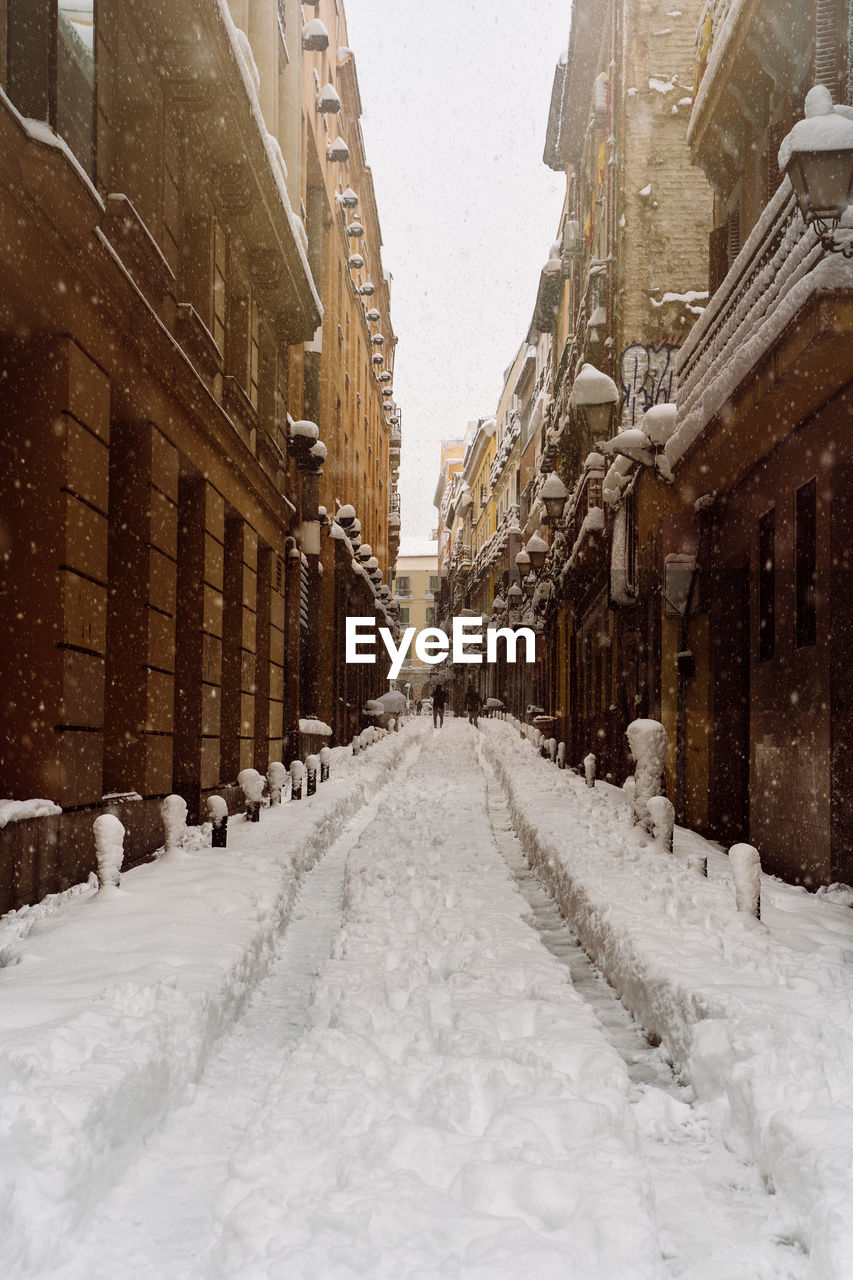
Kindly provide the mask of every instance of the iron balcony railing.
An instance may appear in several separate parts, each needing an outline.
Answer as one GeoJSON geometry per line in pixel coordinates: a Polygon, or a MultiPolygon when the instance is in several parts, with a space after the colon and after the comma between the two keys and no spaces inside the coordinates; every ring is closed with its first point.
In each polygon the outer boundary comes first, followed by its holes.
{"type": "Polygon", "coordinates": [[[718,290],[692,329],[678,356],[678,427],[666,450],[671,463],[681,456],[708,422],[715,416],[802,308],[810,292],[810,273],[824,255],[816,232],[804,224],[787,177],[779,187],[718,290]]]}

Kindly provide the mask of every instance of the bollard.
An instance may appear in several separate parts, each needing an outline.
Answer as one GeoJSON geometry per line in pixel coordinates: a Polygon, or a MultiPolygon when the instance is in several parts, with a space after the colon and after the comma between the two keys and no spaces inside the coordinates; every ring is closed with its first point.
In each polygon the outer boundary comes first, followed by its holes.
{"type": "Polygon", "coordinates": [[[160,806],[162,819],[165,831],[165,854],[182,852],[184,842],[186,835],[186,824],[187,806],[185,800],[179,795],[173,794],[164,798],[160,806]]]}
{"type": "Polygon", "coordinates": [[[294,759],[290,766],[291,788],[291,800],[301,800],[303,792],[303,781],[305,773],[305,768],[300,760],[294,759]]]}
{"type": "Polygon", "coordinates": [[[558,746],[557,751],[557,765],[559,769],[564,770],[566,766],[566,746],[565,742],[561,741],[558,746]]]}
{"type": "Polygon", "coordinates": [[[687,857],[687,864],[689,869],[696,872],[703,877],[707,878],[707,865],[708,861],[707,856],[690,852],[687,857]]]}
{"type": "Polygon", "coordinates": [[[671,802],[665,796],[653,796],[647,802],[648,810],[652,821],[654,837],[671,853],[673,849],[673,838],[675,819],[675,810],[671,802]]]}
{"type": "Polygon", "coordinates": [[[224,849],[227,845],[227,831],[228,813],[226,801],[220,795],[212,795],[207,798],[207,808],[211,823],[211,847],[224,849]]]}
{"type": "Polygon", "coordinates": [[[254,822],[260,822],[260,811],[264,780],[258,771],[252,768],[248,768],[240,771],[237,780],[243,792],[245,801],[245,816],[247,821],[254,822]]]}
{"type": "Polygon", "coordinates": [[[320,766],[320,781],[323,782],[329,779],[330,773],[331,750],[328,746],[324,746],[319,752],[320,766]]]}
{"type": "Polygon", "coordinates": [[[558,746],[556,739],[552,737],[547,742],[548,757],[552,763],[556,763],[556,761],[558,746]]]}
{"type": "Polygon", "coordinates": [[[734,882],[737,909],[760,920],[760,884],[761,872],[760,855],[755,847],[745,843],[737,843],[730,848],[729,855],[734,882]]]}
{"type": "Polygon", "coordinates": [[[320,762],[318,756],[312,754],[307,757],[305,762],[306,778],[306,795],[310,796],[316,793],[318,775],[320,767],[320,762]]]}
{"type": "Polygon", "coordinates": [[[266,776],[270,800],[270,805],[282,802],[282,790],[287,780],[287,772],[281,762],[275,761],[269,763],[266,776]]]}
{"type": "Polygon", "coordinates": [[[111,814],[102,814],[93,822],[93,829],[98,867],[98,877],[101,889],[119,886],[121,866],[123,859],[123,844],[125,828],[118,818],[111,814]]]}
{"type": "Polygon", "coordinates": [[[584,759],[583,763],[585,780],[587,787],[594,788],[595,783],[597,759],[594,753],[590,752],[584,759]]]}
{"type": "Polygon", "coordinates": [[[359,735],[356,735],[352,741],[352,753],[354,757],[359,755],[362,749],[361,740],[359,735]]]}
{"type": "Polygon", "coordinates": [[[649,719],[637,719],[628,726],[626,733],[631,754],[635,762],[635,789],[633,801],[633,819],[635,825],[640,825],[647,833],[652,834],[652,821],[648,807],[648,801],[651,797],[664,794],[664,773],[669,746],[669,739],[665,728],[660,722],[649,719]]]}

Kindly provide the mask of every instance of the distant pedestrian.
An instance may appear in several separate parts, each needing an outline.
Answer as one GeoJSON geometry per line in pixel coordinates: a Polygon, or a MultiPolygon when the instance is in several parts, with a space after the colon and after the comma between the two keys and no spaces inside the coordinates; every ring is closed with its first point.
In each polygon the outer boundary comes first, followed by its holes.
{"type": "Polygon", "coordinates": [[[465,694],[465,707],[468,714],[469,723],[477,727],[482,700],[479,692],[473,683],[469,683],[468,687],[465,694]]]}
{"type": "Polygon", "coordinates": [[[438,685],[434,690],[432,696],[432,702],[434,722],[434,729],[443,726],[446,698],[445,690],[442,685],[438,685]]]}

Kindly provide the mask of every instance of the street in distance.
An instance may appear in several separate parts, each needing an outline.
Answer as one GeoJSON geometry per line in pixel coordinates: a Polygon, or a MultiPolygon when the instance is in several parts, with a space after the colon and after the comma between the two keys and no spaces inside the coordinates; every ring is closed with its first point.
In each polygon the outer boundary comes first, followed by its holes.
{"type": "MultiPolygon", "coordinates": [[[[497,640],[502,637],[506,645],[506,661],[516,663],[518,642],[524,640],[524,662],[535,663],[536,633],[528,627],[487,629],[485,659],[482,652],[483,636],[481,617],[453,617],[451,637],[441,628],[429,627],[418,630],[414,627],[405,628],[398,647],[390,629],[384,626],[377,628],[391,661],[388,677],[393,680],[397,678],[414,639],[415,654],[424,664],[437,664],[451,654],[453,663],[497,663],[497,640]],[[480,646],[480,652],[467,652],[465,645],[480,646]]],[[[364,616],[346,618],[346,662],[375,664],[376,660],[375,639],[377,629],[374,617],[364,616]]]]}

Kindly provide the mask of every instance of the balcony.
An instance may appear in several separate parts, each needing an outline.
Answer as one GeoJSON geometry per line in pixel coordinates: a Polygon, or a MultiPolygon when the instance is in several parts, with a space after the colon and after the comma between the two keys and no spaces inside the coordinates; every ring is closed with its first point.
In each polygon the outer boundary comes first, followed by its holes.
{"type": "Polygon", "coordinates": [[[836,389],[853,376],[853,266],[823,251],[815,230],[805,227],[787,177],[763,212],[747,242],[680,351],[678,362],[678,416],[676,430],[664,451],[671,466],[686,458],[701,439],[714,442],[715,466],[708,470],[708,457],[703,455],[704,489],[734,483],[836,389]]]}
{"type": "Polygon", "coordinates": [[[699,23],[698,84],[687,137],[693,156],[720,192],[730,192],[748,165],[756,140],[770,121],[772,107],[781,94],[800,102],[810,84],[810,58],[802,56],[809,45],[803,34],[808,22],[808,5],[798,0],[792,5],[770,4],[763,0],[706,0],[699,23]]]}

